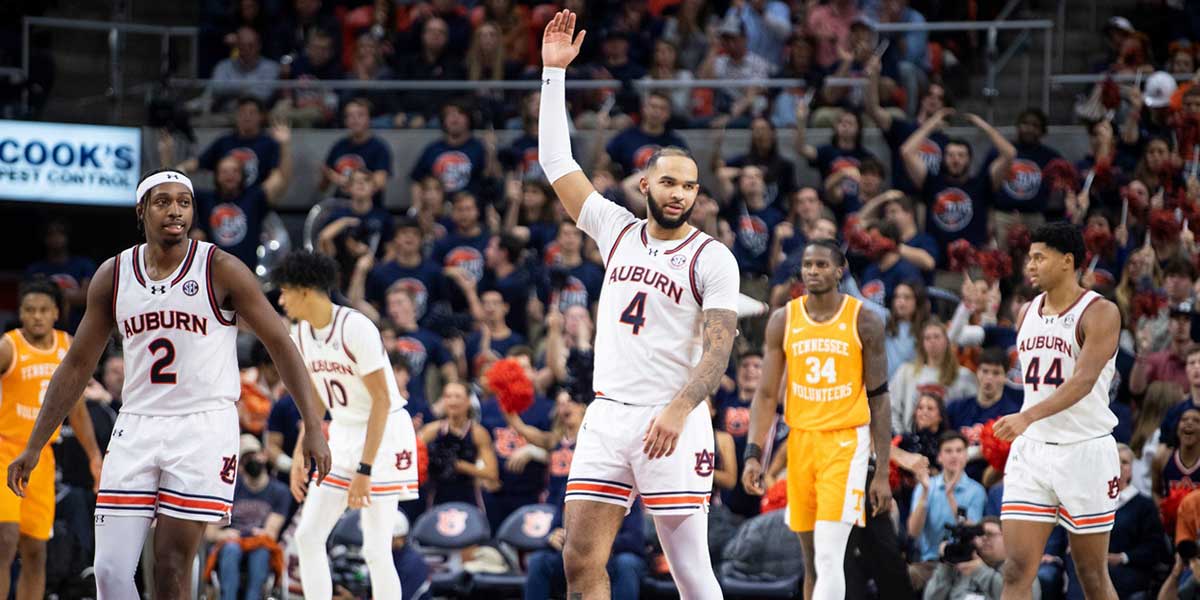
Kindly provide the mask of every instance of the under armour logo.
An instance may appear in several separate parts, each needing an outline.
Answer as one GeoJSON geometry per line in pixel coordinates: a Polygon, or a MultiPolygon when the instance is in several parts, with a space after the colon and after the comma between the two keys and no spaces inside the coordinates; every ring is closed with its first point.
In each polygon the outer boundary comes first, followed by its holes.
{"type": "Polygon", "coordinates": [[[548,78],[544,80],[544,84],[546,85],[550,85],[551,83],[551,79],[548,78]]]}
{"type": "Polygon", "coordinates": [[[105,515],[100,514],[102,515],[95,515],[94,519],[94,523],[97,525],[103,525],[105,521],[105,515]]]}
{"type": "Polygon", "coordinates": [[[657,249],[649,249],[648,251],[649,255],[653,256],[657,256],[659,254],[659,250],[657,249]]]}
{"type": "Polygon", "coordinates": [[[168,172],[165,174],[165,178],[170,179],[177,180],[180,178],[178,174],[168,172]]]}
{"type": "Polygon", "coordinates": [[[123,429],[119,429],[114,432],[115,437],[119,438],[123,437],[123,429]]]}
{"type": "Polygon", "coordinates": [[[161,294],[166,294],[166,285],[151,285],[151,291],[152,295],[161,294]]]}

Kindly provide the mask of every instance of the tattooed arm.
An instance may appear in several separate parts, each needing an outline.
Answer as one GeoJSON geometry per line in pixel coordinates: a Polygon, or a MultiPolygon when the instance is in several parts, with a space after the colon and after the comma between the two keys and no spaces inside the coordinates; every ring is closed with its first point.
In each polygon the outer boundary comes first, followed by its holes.
{"type": "Polygon", "coordinates": [[[737,330],[737,315],[735,311],[724,309],[710,309],[703,312],[703,351],[699,363],[692,369],[687,383],[662,412],[656,416],[644,440],[644,451],[651,459],[672,455],[685,421],[692,410],[715,392],[728,365],[730,353],[737,330]]]}
{"type": "Polygon", "coordinates": [[[867,391],[870,410],[870,432],[876,458],[875,475],[869,483],[869,493],[874,515],[890,510],[892,497],[888,478],[891,444],[891,400],[886,388],[888,377],[888,366],[885,348],[885,336],[883,323],[880,317],[870,310],[860,310],[857,325],[863,348],[863,384],[867,391]]]}

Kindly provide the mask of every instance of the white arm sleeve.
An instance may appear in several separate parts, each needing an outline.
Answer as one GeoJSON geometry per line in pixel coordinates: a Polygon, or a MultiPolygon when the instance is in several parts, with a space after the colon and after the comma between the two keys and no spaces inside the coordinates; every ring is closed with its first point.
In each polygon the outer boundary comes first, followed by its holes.
{"type": "Polygon", "coordinates": [[[343,343],[348,351],[352,354],[357,365],[360,376],[364,376],[390,366],[379,331],[365,316],[360,313],[353,312],[345,318],[343,326],[343,343]]]}
{"type": "Polygon", "coordinates": [[[634,215],[624,208],[608,200],[594,190],[585,200],[580,212],[577,224],[578,228],[595,240],[607,268],[607,260],[618,235],[630,224],[639,221],[634,215]]]}
{"type": "Polygon", "coordinates": [[[539,144],[538,151],[540,165],[551,183],[568,174],[582,169],[574,160],[571,153],[568,119],[565,102],[565,68],[544,67],[542,77],[542,87],[540,101],[538,135],[539,144]]]}
{"type": "Polygon", "coordinates": [[[698,287],[702,300],[702,310],[724,309],[737,312],[740,302],[740,274],[736,260],[730,250],[721,243],[709,243],[693,259],[698,287]]]}

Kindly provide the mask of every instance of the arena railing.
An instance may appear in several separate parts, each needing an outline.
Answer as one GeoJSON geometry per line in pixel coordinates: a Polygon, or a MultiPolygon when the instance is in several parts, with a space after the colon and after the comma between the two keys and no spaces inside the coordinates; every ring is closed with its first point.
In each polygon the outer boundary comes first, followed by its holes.
{"type": "MultiPolygon", "coordinates": [[[[115,101],[114,107],[119,105],[126,91],[124,80],[124,68],[120,56],[125,35],[146,35],[160,37],[160,73],[165,76],[171,72],[170,55],[172,39],[178,37],[190,39],[190,72],[195,75],[198,71],[197,39],[199,28],[194,26],[168,26],[98,20],[24,16],[22,20],[22,35],[21,76],[27,78],[30,70],[31,46],[31,29],[36,27],[54,29],[101,32],[108,32],[109,76],[109,86],[104,95],[115,101]]],[[[22,92],[22,105],[28,115],[29,109],[29,99],[27,90],[22,92]]]]}
{"type": "MultiPolygon", "coordinates": [[[[272,82],[254,82],[254,87],[270,87],[274,89],[356,89],[378,91],[444,90],[449,91],[492,90],[534,90],[540,87],[540,80],[475,81],[415,80],[352,81],[342,80],[312,81],[280,80],[272,82]]],[[[1015,20],[940,22],[929,22],[921,24],[893,23],[876,23],[875,30],[879,33],[903,33],[915,31],[940,32],[986,31],[993,39],[997,31],[1019,31],[1028,34],[1041,30],[1045,36],[1041,101],[1042,107],[1048,109],[1050,100],[1049,78],[1051,74],[1054,23],[1050,20],[1015,20]]],[[[638,90],[694,88],[750,88],[778,89],[803,86],[807,82],[796,79],[735,80],[695,79],[689,81],[669,80],[639,80],[628,83],[638,90]]],[[[990,103],[1001,93],[996,88],[996,76],[1017,52],[1025,48],[1024,41],[1020,39],[1002,54],[988,53],[988,69],[984,93],[990,103]]],[[[208,89],[214,85],[236,90],[238,83],[196,78],[172,78],[170,82],[173,86],[208,89]]],[[[623,83],[617,80],[567,80],[567,89],[608,89],[621,87],[623,83]]],[[[824,80],[824,85],[854,87],[866,85],[866,79],[847,77],[837,78],[831,77],[824,80]]],[[[1030,75],[1027,68],[1021,89],[1027,94],[1030,87],[1030,75]]]]}

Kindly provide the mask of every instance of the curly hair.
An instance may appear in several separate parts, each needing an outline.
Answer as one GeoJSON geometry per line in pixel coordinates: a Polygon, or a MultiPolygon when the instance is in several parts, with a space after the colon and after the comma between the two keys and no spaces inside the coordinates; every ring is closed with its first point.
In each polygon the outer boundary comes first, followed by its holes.
{"type": "Polygon", "coordinates": [[[1033,233],[1031,239],[1032,243],[1041,243],[1054,250],[1066,255],[1072,255],[1074,262],[1074,267],[1078,270],[1084,262],[1086,254],[1084,238],[1079,228],[1074,224],[1067,222],[1050,222],[1037,227],[1033,233]]]}
{"type": "Polygon", "coordinates": [[[313,289],[329,292],[333,290],[338,280],[338,265],[334,259],[325,255],[308,251],[297,250],[290,253],[273,269],[270,276],[272,283],[279,287],[289,287],[313,289]]]}

